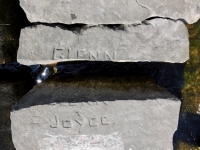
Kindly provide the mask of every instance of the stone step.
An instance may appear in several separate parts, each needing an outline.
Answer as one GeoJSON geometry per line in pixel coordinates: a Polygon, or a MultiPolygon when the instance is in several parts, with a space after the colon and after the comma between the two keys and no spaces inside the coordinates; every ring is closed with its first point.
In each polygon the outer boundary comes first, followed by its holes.
{"type": "Polygon", "coordinates": [[[37,85],[27,94],[20,100],[11,113],[11,119],[12,137],[16,150],[33,150],[37,149],[46,150],[52,149],[63,150],[80,150],[84,149],[91,150],[95,149],[102,150],[125,150],[146,149],[153,150],[157,149],[161,150],[172,149],[172,140],[173,134],[177,128],[180,105],[180,101],[171,94],[161,87],[155,84],[153,80],[146,77],[123,76],[103,76],[88,75],[79,77],[65,77],[48,80],[37,85]]]}
{"type": "Polygon", "coordinates": [[[144,20],[151,17],[157,17],[157,16],[170,18],[175,19],[183,19],[190,24],[196,22],[200,17],[200,5],[199,0],[154,0],[148,1],[150,0],[97,0],[93,1],[85,0],[42,0],[20,0],[20,4],[23,9],[27,15],[28,19],[32,22],[60,23],[71,24],[79,23],[88,24],[130,24],[139,23],[144,20]]]}
{"type": "Polygon", "coordinates": [[[66,61],[80,61],[84,60],[93,61],[105,61],[128,62],[148,61],[161,62],[177,62],[182,63],[189,59],[189,50],[188,31],[184,24],[180,21],[174,21],[166,19],[153,19],[141,25],[136,26],[132,25],[128,26],[120,26],[113,28],[107,26],[79,27],[75,28],[60,26],[54,26],[40,25],[28,27],[21,30],[20,41],[17,58],[19,62],[26,65],[35,64],[45,64],[66,61]]]}

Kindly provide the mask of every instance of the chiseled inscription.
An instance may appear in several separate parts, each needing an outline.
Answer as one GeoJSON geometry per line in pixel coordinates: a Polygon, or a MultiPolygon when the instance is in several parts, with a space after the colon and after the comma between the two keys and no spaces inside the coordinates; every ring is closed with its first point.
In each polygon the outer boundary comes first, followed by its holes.
{"type": "Polygon", "coordinates": [[[112,61],[116,59],[116,52],[114,51],[115,52],[100,51],[95,52],[89,51],[85,49],[80,49],[73,51],[71,49],[71,48],[66,49],[60,48],[54,48],[53,53],[53,60],[68,59],[78,59],[95,60],[99,60],[112,61]],[[74,54],[75,52],[76,54],[75,56],[74,54]],[[73,55],[72,53],[73,52],[73,55]]]}
{"type": "Polygon", "coordinates": [[[54,60],[64,59],[64,56],[63,49],[54,49],[54,60]]]}
{"type": "Polygon", "coordinates": [[[77,59],[82,59],[97,60],[101,60],[110,61],[115,60],[116,56],[116,52],[113,52],[112,54],[106,51],[101,52],[99,51],[95,52],[87,51],[84,49],[79,49],[77,52],[77,59]]]}
{"type": "Polygon", "coordinates": [[[66,50],[61,48],[55,48],[53,52],[53,60],[67,59],[71,58],[70,57],[71,48],[70,50],[70,48],[66,50]]]}
{"type": "Polygon", "coordinates": [[[89,59],[92,60],[99,60],[100,53],[98,51],[96,55],[92,52],[90,50],[89,55],[89,59]]]}
{"type": "Polygon", "coordinates": [[[72,106],[83,106],[87,105],[92,106],[99,105],[101,103],[105,105],[108,105],[110,103],[107,101],[104,101],[100,102],[86,102],[76,103],[70,102],[72,103],[60,103],[60,106],[70,107],[70,106],[74,107],[72,106]]]}
{"type": "Polygon", "coordinates": [[[102,117],[101,120],[102,125],[109,125],[109,121],[107,117],[102,117]]]}
{"type": "Polygon", "coordinates": [[[77,54],[77,59],[83,59],[85,55],[85,49],[78,49],[77,54]]]}
{"type": "MultiPolygon", "coordinates": [[[[83,125],[83,118],[81,119],[59,119],[59,117],[57,116],[55,116],[52,123],[51,123],[50,127],[53,128],[65,128],[72,129],[76,126],[74,125],[78,125],[81,127],[77,130],[79,130],[79,132],[81,132],[81,128],[83,125]]],[[[106,126],[110,124],[108,117],[104,116],[102,117],[95,117],[87,118],[86,117],[87,123],[89,126],[90,127],[106,126]]]]}
{"type": "Polygon", "coordinates": [[[71,120],[63,120],[62,123],[63,128],[72,128],[72,125],[71,120]]]}
{"type": "Polygon", "coordinates": [[[55,117],[55,123],[50,125],[51,128],[58,128],[59,124],[59,119],[56,115],[55,117]]]}
{"type": "Polygon", "coordinates": [[[89,122],[90,127],[97,127],[97,118],[91,118],[90,117],[89,122]]]}

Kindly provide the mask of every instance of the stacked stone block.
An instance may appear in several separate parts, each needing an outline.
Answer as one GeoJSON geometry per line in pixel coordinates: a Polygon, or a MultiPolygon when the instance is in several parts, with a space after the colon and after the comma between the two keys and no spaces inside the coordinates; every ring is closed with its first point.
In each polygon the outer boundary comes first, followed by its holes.
{"type": "MultiPolygon", "coordinates": [[[[76,77],[59,83],[50,82],[38,85],[26,95],[22,98],[11,114],[12,124],[12,135],[14,144],[17,150],[36,149],[46,150],[49,149],[69,150],[90,149],[115,149],[119,150],[144,149],[172,149],[172,134],[176,129],[178,121],[178,115],[180,104],[177,99],[159,87],[149,85],[145,88],[141,88],[141,85],[133,84],[137,79],[128,78],[124,81],[117,78],[108,78],[105,83],[97,78],[88,78],[77,81],[76,77]],[[159,141],[156,145],[156,140],[159,141]]],[[[108,0],[89,1],[87,0],[45,0],[41,1],[37,0],[20,0],[20,4],[33,26],[23,28],[21,31],[17,60],[21,63],[26,65],[37,64],[47,64],[64,61],[113,61],[122,62],[126,61],[131,62],[145,61],[164,62],[177,62],[182,63],[189,59],[189,49],[188,34],[185,23],[192,23],[196,21],[200,18],[200,4],[198,0],[191,1],[187,0],[168,1],[131,0],[112,1],[108,0]]]]}
{"type": "Polygon", "coordinates": [[[94,2],[85,0],[81,1],[77,0],[60,0],[56,1],[52,0],[46,0],[41,2],[38,0],[34,0],[30,1],[20,0],[20,5],[24,10],[29,20],[36,23],[36,25],[21,30],[20,45],[17,58],[19,62],[27,65],[40,63],[41,64],[45,64],[63,61],[80,61],[84,60],[97,61],[116,61],[121,62],[127,61],[132,62],[143,61],[166,62],[185,62],[189,57],[189,46],[187,29],[183,23],[193,23],[200,17],[199,10],[200,5],[198,0],[191,1],[187,0],[169,1],[164,0],[160,1],[154,0],[150,2],[143,0],[124,0],[120,1],[100,0],[94,2]]]}

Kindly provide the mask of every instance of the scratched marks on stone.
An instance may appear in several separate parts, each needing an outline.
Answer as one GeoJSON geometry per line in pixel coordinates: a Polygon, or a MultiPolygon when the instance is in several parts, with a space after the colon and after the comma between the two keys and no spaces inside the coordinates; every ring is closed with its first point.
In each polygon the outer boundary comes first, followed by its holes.
{"type": "Polygon", "coordinates": [[[41,150],[55,150],[53,149],[60,150],[81,150],[85,149],[94,150],[124,150],[124,144],[122,141],[121,135],[119,133],[115,132],[115,133],[108,135],[85,135],[67,136],[55,135],[45,134],[48,136],[39,141],[40,149],[41,150]]]}

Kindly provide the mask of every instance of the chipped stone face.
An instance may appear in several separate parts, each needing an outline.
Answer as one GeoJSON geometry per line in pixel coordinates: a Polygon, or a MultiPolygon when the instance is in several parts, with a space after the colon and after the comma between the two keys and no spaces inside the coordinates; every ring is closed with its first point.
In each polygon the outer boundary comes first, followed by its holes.
{"type": "Polygon", "coordinates": [[[91,149],[106,150],[151,149],[172,149],[172,136],[177,127],[180,102],[175,97],[148,78],[127,76],[121,77],[98,77],[94,76],[76,77],[72,78],[68,76],[67,78],[61,78],[57,80],[52,79],[36,86],[26,95],[22,98],[11,113],[12,126],[12,134],[13,140],[16,150],[33,150],[37,149],[44,150],[49,150],[53,149],[62,150],[74,150],[91,149]]]}
{"type": "Polygon", "coordinates": [[[143,21],[148,18],[156,16],[165,17],[175,19],[183,19],[190,24],[196,22],[200,17],[200,5],[199,0],[164,0],[129,0],[112,1],[108,0],[98,0],[94,1],[82,0],[47,0],[39,1],[41,0],[20,0],[20,5],[24,10],[28,17],[29,21],[34,22],[58,23],[73,24],[77,23],[90,24],[132,24],[139,23],[143,21]]]}
{"type": "Polygon", "coordinates": [[[166,62],[185,62],[189,57],[189,50],[188,31],[184,24],[180,21],[175,21],[164,19],[153,19],[141,25],[133,26],[111,28],[104,26],[96,26],[87,28],[83,27],[72,28],[58,26],[52,27],[43,25],[39,25],[22,29],[20,39],[20,43],[17,58],[19,62],[26,65],[35,64],[45,64],[63,61],[79,61],[83,60],[96,61],[106,61],[129,62],[145,61],[166,62]]]}

